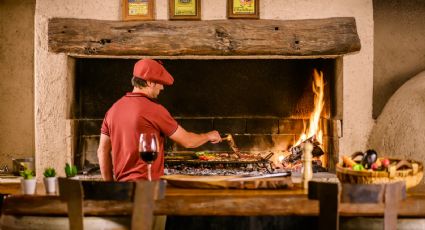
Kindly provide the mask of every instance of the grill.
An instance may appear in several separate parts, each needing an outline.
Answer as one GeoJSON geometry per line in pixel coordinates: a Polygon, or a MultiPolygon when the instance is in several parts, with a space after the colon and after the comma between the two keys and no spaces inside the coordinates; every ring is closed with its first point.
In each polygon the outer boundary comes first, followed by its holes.
{"type": "Polygon", "coordinates": [[[165,162],[166,174],[175,174],[198,175],[239,175],[243,174],[256,175],[275,173],[275,170],[270,159],[275,154],[272,152],[262,153],[240,152],[241,155],[244,154],[258,157],[250,159],[237,159],[228,157],[228,158],[219,157],[222,153],[230,155],[235,153],[227,152],[209,152],[210,155],[217,156],[217,159],[209,160],[203,160],[197,159],[196,153],[190,152],[184,152],[182,153],[166,153],[165,162]]]}

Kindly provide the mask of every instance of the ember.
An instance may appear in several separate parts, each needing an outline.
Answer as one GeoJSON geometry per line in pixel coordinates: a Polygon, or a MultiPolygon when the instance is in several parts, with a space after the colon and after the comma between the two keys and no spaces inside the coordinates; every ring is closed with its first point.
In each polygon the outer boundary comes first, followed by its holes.
{"type": "Polygon", "coordinates": [[[223,168],[219,169],[215,168],[201,168],[187,167],[167,168],[164,173],[167,175],[180,174],[185,175],[208,176],[213,176],[217,175],[221,176],[228,175],[234,175],[255,176],[259,176],[269,174],[271,173],[265,168],[261,168],[248,166],[246,167],[242,167],[230,169],[228,168],[223,168]]]}
{"type": "Polygon", "coordinates": [[[266,155],[261,153],[239,153],[240,158],[228,157],[233,155],[234,154],[220,153],[208,153],[212,157],[206,160],[198,159],[177,159],[166,157],[165,164],[166,170],[165,174],[203,175],[256,175],[254,176],[272,173],[276,171],[269,160],[273,155],[274,153],[270,152],[266,155]],[[227,157],[221,157],[225,155],[227,155],[227,157]]]}
{"type": "Polygon", "coordinates": [[[312,153],[314,158],[312,162],[313,166],[313,172],[326,172],[327,170],[328,169],[324,168],[322,162],[319,157],[323,155],[324,151],[321,149],[320,144],[319,142],[315,141],[314,136],[304,141],[300,144],[289,149],[289,155],[286,156],[281,159],[282,164],[284,169],[294,172],[299,172],[301,171],[303,166],[302,163],[303,147],[305,143],[309,142],[313,144],[313,149],[312,153]]]}
{"type": "Polygon", "coordinates": [[[276,173],[286,172],[285,170],[279,169],[274,168],[269,160],[264,159],[260,161],[253,161],[249,162],[245,161],[238,161],[220,162],[216,161],[210,162],[198,162],[182,161],[178,163],[176,162],[165,162],[166,169],[165,171],[165,175],[170,175],[175,174],[205,176],[210,175],[237,175],[254,176],[258,176],[276,173]]]}

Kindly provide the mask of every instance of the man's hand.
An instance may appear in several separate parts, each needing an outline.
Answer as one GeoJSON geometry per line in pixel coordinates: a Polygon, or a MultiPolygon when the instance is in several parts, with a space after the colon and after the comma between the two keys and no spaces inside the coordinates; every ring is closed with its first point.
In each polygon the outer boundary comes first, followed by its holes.
{"type": "Polygon", "coordinates": [[[216,144],[220,142],[221,142],[222,139],[218,131],[214,130],[212,131],[211,131],[207,133],[206,133],[208,137],[208,139],[211,143],[216,144]]]}
{"type": "Polygon", "coordinates": [[[182,146],[186,148],[195,148],[206,143],[206,142],[210,142],[215,144],[221,142],[221,138],[218,132],[214,130],[206,133],[198,134],[190,132],[187,132],[185,129],[180,126],[178,126],[178,127],[174,134],[172,134],[169,138],[176,142],[182,146]]]}

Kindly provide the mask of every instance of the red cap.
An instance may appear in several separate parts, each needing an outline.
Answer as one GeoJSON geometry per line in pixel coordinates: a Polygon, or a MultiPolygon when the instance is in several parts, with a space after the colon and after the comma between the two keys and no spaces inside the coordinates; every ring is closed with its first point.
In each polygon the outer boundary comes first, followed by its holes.
{"type": "Polygon", "coordinates": [[[174,81],[174,79],[173,78],[163,66],[163,65],[156,61],[151,59],[144,59],[140,60],[134,65],[133,76],[136,77],[140,78],[147,81],[151,81],[157,83],[165,85],[172,85],[174,81]]]}

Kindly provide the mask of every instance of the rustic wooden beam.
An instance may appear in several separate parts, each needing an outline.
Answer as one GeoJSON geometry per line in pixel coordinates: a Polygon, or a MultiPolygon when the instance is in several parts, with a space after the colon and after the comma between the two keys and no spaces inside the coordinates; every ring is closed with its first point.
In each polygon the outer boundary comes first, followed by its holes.
{"type": "Polygon", "coordinates": [[[223,20],[201,21],[147,21],[131,22],[62,18],[53,18],[49,20],[48,31],[48,37],[49,51],[57,53],[64,53],[78,55],[140,56],[184,56],[188,55],[213,56],[221,55],[232,56],[271,55],[304,57],[305,56],[316,56],[339,55],[359,51],[361,46],[357,32],[355,19],[351,17],[341,17],[338,18],[295,20],[223,20]]]}

